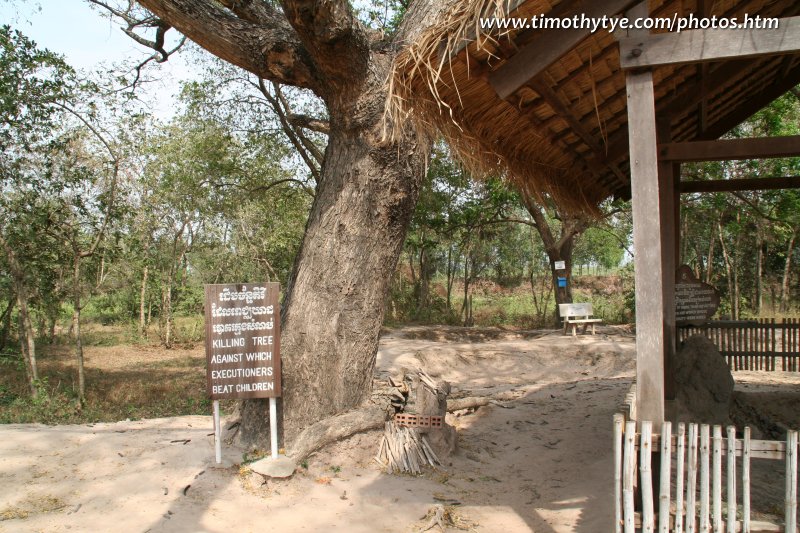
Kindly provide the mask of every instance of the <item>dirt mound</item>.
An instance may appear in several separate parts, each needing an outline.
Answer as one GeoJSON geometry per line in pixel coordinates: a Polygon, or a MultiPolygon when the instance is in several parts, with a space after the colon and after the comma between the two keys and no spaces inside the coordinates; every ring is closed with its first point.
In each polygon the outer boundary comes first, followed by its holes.
{"type": "Polygon", "coordinates": [[[534,339],[553,333],[551,330],[535,331],[514,330],[501,328],[487,328],[448,326],[414,326],[395,331],[390,330],[385,333],[391,333],[398,337],[411,340],[426,340],[440,342],[478,343],[499,340],[534,339]]]}
{"type": "Polygon", "coordinates": [[[734,381],[727,364],[715,345],[706,336],[696,335],[687,339],[677,351],[675,359],[675,377],[677,386],[676,411],[675,415],[676,421],[689,422],[699,422],[724,425],[730,422],[730,407],[734,386],[734,381]]]}

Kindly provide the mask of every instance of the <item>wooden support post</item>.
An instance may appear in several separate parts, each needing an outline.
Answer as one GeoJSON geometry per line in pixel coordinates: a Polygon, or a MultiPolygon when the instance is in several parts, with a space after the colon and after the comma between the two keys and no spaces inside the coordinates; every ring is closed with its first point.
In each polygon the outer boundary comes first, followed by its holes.
{"type": "MultiPolygon", "coordinates": [[[[675,353],[677,341],[677,331],[675,317],[675,273],[677,269],[680,252],[680,195],[678,188],[680,181],[680,163],[658,160],[658,177],[662,255],[663,283],[662,282],[664,335],[663,355],[664,365],[664,400],[674,400],[677,395],[677,385],[675,379],[675,353]]],[[[671,141],[671,122],[666,118],[657,121],[657,143],[666,143],[671,141]]]]}
{"type": "Polygon", "coordinates": [[[675,499],[676,505],[675,522],[674,533],[683,533],[684,495],[684,469],[686,430],[683,422],[678,424],[678,432],[676,448],[676,486],[675,499]]]}
{"type": "Polygon", "coordinates": [[[718,425],[713,426],[712,471],[712,511],[713,529],[715,533],[723,533],[722,510],[722,428],[718,425]]]}
{"type": "Polygon", "coordinates": [[[697,478],[698,438],[698,428],[697,424],[689,424],[688,450],[688,466],[686,496],[686,533],[696,533],[696,500],[697,478]]]}
{"type": "Polygon", "coordinates": [[[624,533],[635,533],[634,510],[634,481],[636,470],[635,441],[636,433],[636,421],[627,421],[625,427],[625,434],[623,464],[623,503],[624,525],[624,533]]]}
{"type": "Polygon", "coordinates": [[[727,533],[736,533],[736,526],[737,522],[736,515],[736,503],[737,499],[736,494],[736,442],[735,427],[731,425],[727,427],[727,526],[727,533]]]}
{"type": "Polygon", "coordinates": [[[670,507],[671,499],[670,491],[671,487],[670,483],[671,477],[671,446],[672,438],[671,423],[667,421],[662,425],[661,442],[661,463],[659,497],[659,525],[658,529],[659,533],[669,533],[670,521],[670,507]]]}
{"type": "Polygon", "coordinates": [[[664,272],[664,258],[673,252],[664,249],[661,224],[663,219],[659,181],[653,76],[651,71],[626,73],[633,218],[634,224],[636,326],[637,382],[637,412],[640,420],[648,420],[660,425],[664,419],[664,390],[665,316],[664,285],[667,276],[674,280],[674,272],[664,272]]]}
{"type": "Polygon", "coordinates": [[[743,441],[742,462],[742,503],[743,507],[742,516],[742,533],[751,533],[750,512],[750,466],[751,450],[750,427],[744,427],[743,441]]]}
{"type": "Polygon", "coordinates": [[[698,531],[703,533],[707,533],[710,528],[709,512],[710,508],[710,499],[709,495],[710,481],[710,426],[703,423],[700,427],[700,509],[698,531]]]}
{"type": "Polygon", "coordinates": [[[654,533],[655,529],[654,512],[653,481],[651,465],[652,425],[649,421],[641,421],[640,459],[639,468],[641,486],[642,508],[642,533],[654,533]]]}
{"type": "Polygon", "coordinates": [[[787,532],[796,531],[797,527],[797,504],[798,461],[797,457],[798,451],[798,432],[790,429],[787,433],[786,452],[786,481],[785,514],[785,528],[787,532]]]}
{"type": "Polygon", "coordinates": [[[622,533],[622,525],[623,521],[622,508],[622,471],[623,427],[625,422],[623,414],[615,414],[613,419],[614,423],[614,471],[615,493],[615,533],[622,533]]]}
{"type": "Polygon", "coordinates": [[[214,430],[215,452],[215,461],[218,465],[222,462],[221,447],[221,437],[220,414],[219,400],[213,400],[213,416],[214,430]]]}

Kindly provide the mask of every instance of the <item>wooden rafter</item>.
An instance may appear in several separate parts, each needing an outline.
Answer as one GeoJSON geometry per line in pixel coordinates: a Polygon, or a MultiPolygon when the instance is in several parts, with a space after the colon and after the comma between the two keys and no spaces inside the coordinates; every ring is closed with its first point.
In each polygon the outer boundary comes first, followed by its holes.
{"type": "Polygon", "coordinates": [[[775,158],[800,156],[800,136],[786,136],[784,137],[770,137],[684,142],[678,142],[659,145],[659,156],[661,160],[682,162],[697,161],[712,161],[775,158]]]}
{"type": "MultiPolygon", "coordinates": [[[[604,150],[596,141],[579,120],[575,118],[566,105],[562,103],[560,97],[549,87],[545,83],[535,80],[528,83],[532,88],[538,92],[558,116],[566,122],[571,127],[573,132],[586,144],[597,157],[604,157],[604,150]]],[[[607,161],[606,164],[622,184],[626,182],[627,178],[615,164],[607,161]]]]}
{"type": "MultiPolygon", "coordinates": [[[[539,30],[529,43],[503,65],[489,76],[489,82],[501,98],[506,98],[544,70],[590,35],[590,29],[565,29],[539,30]]],[[[582,14],[587,17],[598,18],[617,15],[633,5],[637,4],[640,0],[596,0],[590,3],[579,0],[563,1],[548,14],[548,18],[564,18],[582,14]]]]}
{"type": "Polygon", "coordinates": [[[681,181],[678,185],[679,192],[684,193],[717,192],[760,191],[769,190],[800,189],[800,176],[790,176],[788,177],[756,178],[740,179],[712,180],[681,181]]]}
{"type": "Polygon", "coordinates": [[[713,29],[663,33],[639,37],[622,39],[620,43],[620,62],[623,69],[660,66],[685,63],[694,63],[735,58],[755,57],[764,55],[791,54],[800,52],[800,17],[779,18],[779,27],[767,29],[713,29]]]}
{"type": "Polygon", "coordinates": [[[765,88],[748,99],[746,105],[741,105],[719,119],[711,123],[698,139],[717,139],[732,129],[782,95],[800,84],[800,64],[796,64],[783,78],[776,82],[767,84],[765,88]]]}
{"type": "MultiPolygon", "coordinates": [[[[781,82],[768,84],[743,106],[737,106],[734,111],[724,116],[711,119],[705,132],[695,132],[690,138],[699,139],[716,139],[736,126],[769,103],[800,83],[800,63],[785,72],[785,76],[781,82]]],[[[664,107],[658,106],[658,115],[671,117],[674,121],[690,112],[703,96],[698,92],[700,86],[697,79],[677,91],[664,107]]],[[[709,87],[714,89],[713,93],[705,96],[712,97],[716,94],[728,92],[728,87],[743,75],[752,72],[752,61],[746,60],[725,63],[712,71],[707,82],[709,87]]],[[[618,164],[628,154],[628,136],[626,126],[608,136],[608,148],[604,158],[596,157],[590,162],[590,166],[602,166],[606,159],[618,164]]],[[[766,73],[775,69],[774,64],[765,61],[758,69],[766,73]]]]}

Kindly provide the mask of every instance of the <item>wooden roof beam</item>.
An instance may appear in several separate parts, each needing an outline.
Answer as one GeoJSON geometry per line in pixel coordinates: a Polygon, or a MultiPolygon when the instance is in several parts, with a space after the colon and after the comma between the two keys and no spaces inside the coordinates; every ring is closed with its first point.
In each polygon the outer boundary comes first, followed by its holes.
{"type": "Polygon", "coordinates": [[[779,97],[800,84],[800,63],[793,66],[785,76],[777,82],[768,85],[747,101],[747,105],[741,106],[717,120],[712,122],[699,138],[704,139],[717,139],[732,129],[779,97]]]}
{"type": "Polygon", "coordinates": [[[659,156],[661,160],[678,162],[735,160],[776,158],[800,156],[800,135],[794,136],[751,138],[686,142],[673,142],[659,145],[659,156]]]}
{"type": "Polygon", "coordinates": [[[748,191],[780,190],[785,189],[800,189],[800,176],[783,177],[713,180],[681,181],[678,185],[679,193],[727,192],[748,191]]]}
{"type": "MultiPolygon", "coordinates": [[[[756,97],[749,100],[747,106],[742,107],[720,119],[711,122],[706,129],[698,139],[717,139],[780,96],[800,83],[800,64],[787,74],[779,83],[771,84],[764,90],[758,92],[756,97]]],[[[681,89],[669,102],[666,106],[657,108],[657,115],[662,116],[670,116],[688,112],[700,100],[689,97],[694,94],[698,99],[701,95],[697,94],[699,84],[693,84],[685,89],[681,89]]],[[[711,87],[718,87],[722,90],[727,87],[726,78],[735,79],[738,73],[745,73],[748,63],[737,62],[724,65],[713,71],[708,82],[711,87]]],[[[616,162],[628,154],[628,138],[627,127],[609,137],[606,159],[616,162]]],[[[593,164],[601,164],[603,161],[593,161],[593,164]]]]}
{"type": "Polygon", "coordinates": [[[660,66],[674,64],[699,62],[770,55],[800,53],[800,17],[779,18],[779,27],[767,29],[718,29],[694,30],[647,35],[627,38],[620,40],[620,64],[623,69],[660,66]]]}
{"type": "MultiPolygon", "coordinates": [[[[579,120],[575,118],[567,107],[561,101],[558,95],[549,87],[545,83],[534,80],[528,84],[539,93],[552,108],[558,117],[566,121],[574,133],[580,137],[583,141],[592,151],[596,157],[604,157],[604,151],[601,147],[579,120]]],[[[627,178],[613,162],[607,162],[607,165],[610,169],[619,179],[623,183],[627,182],[627,178]]]]}
{"type": "MultiPolygon", "coordinates": [[[[527,45],[489,76],[489,82],[500,97],[505,99],[572,49],[585,38],[591,34],[590,29],[540,29],[527,45]]],[[[547,18],[565,18],[583,14],[587,17],[598,18],[615,16],[642,0],[596,0],[590,3],[580,0],[570,0],[562,2],[547,14],[547,18]]]]}

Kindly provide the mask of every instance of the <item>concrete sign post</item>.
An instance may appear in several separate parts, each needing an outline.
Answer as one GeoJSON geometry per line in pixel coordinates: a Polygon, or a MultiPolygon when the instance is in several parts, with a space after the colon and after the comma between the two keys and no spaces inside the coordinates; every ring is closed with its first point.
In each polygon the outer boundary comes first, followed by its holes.
{"type": "Polygon", "coordinates": [[[207,365],[207,387],[209,396],[214,402],[216,461],[221,462],[221,435],[219,417],[219,399],[270,398],[270,416],[272,457],[277,459],[277,419],[276,398],[281,395],[280,362],[280,328],[279,283],[256,283],[252,284],[217,284],[205,286],[206,349],[207,365]]]}

